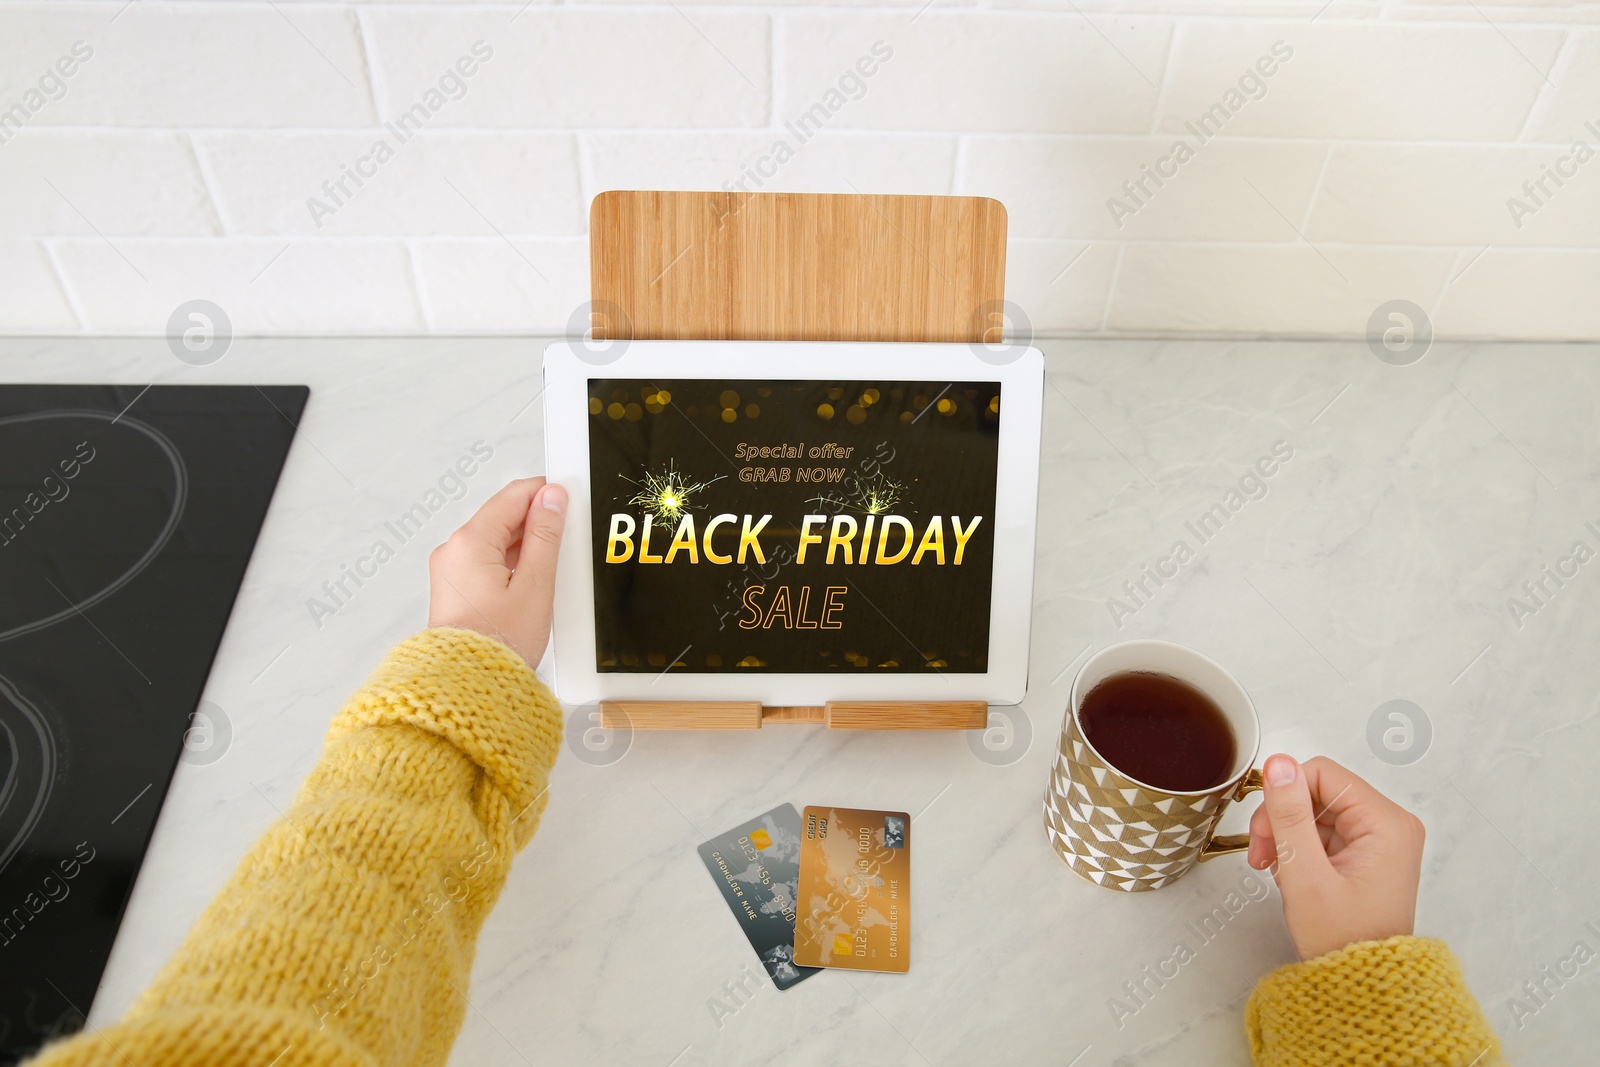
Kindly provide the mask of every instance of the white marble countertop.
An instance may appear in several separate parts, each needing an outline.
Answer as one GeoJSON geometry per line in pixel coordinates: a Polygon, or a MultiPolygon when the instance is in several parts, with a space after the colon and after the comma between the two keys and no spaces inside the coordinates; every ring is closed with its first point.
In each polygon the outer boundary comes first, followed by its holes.
{"type": "MultiPolygon", "coordinates": [[[[1123,896],[1077,879],[1047,845],[1038,807],[1074,666],[1088,651],[1127,637],[1156,636],[1194,645],[1232,669],[1252,693],[1264,722],[1266,750],[1335,757],[1420,814],[1429,828],[1418,931],[1448,938],[1516,1064],[1591,1060],[1596,964],[1554,984],[1578,941],[1600,951],[1600,823],[1589,787],[1600,752],[1597,561],[1535,606],[1522,589],[1583,542],[1600,551],[1600,351],[1596,347],[1439,344],[1412,367],[1384,365],[1361,342],[1047,341],[1048,376],[1030,687],[1011,749],[978,757],[967,734],[833,733],[801,725],[723,734],[640,734],[608,765],[562,753],[541,831],[520,859],[482,937],[455,1063],[792,1064],[1230,1065],[1248,1061],[1240,1010],[1255,978],[1292,957],[1276,899],[1237,856],[1206,864],[1162,892],[1123,896]],[[738,1001],[726,992],[760,967],[694,851],[698,842],[787,800],[916,812],[914,966],[907,976],[829,972],[781,993],[763,979],[738,1001]],[[1294,456],[1173,578],[1117,626],[1108,604],[1280,440],[1294,456]],[[1424,709],[1434,734],[1425,756],[1406,766],[1379,760],[1365,738],[1373,711],[1398,698],[1424,709]],[[1196,956],[1142,1004],[1122,990],[1182,940],[1196,956]],[[1189,927],[1237,889],[1249,902],[1208,942],[1189,927]]],[[[180,764],[91,1017],[98,1025],[122,1013],[313,765],[327,720],[392,643],[424,625],[426,554],[504,480],[543,469],[535,339],[239,340],[216,365],[180,364],[161,340],[0,340],[3,381],[309,383],[314,391],[205,693],[232,721],[232,746],[214,764],[180,764]],[[495,453],[449,506],[332,617],[317,623],[306,604],[478,440],[495,453]]]]}

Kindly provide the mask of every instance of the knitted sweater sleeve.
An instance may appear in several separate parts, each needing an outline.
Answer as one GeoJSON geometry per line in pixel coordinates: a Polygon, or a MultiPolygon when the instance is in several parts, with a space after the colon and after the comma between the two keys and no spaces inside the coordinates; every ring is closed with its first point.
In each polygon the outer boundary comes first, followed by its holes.
{"type": "Polygon", "coordinates": [[[290,806],[248,853],[177,952],[121,1021],[54,1045],[32,1062],[33,1067],[119,1064],[129,1067],[307,1067],[443,1064],[462,1021],[476,937],[507,876],[512,856],[531,838],[544,808],[547,778],[561,743],[560,706],[516,653],[497,641],[471,631],[438,629],[421,633],[395,648],[331,723],[322,757],[290,806]]]}
{"type": "Polygon", "coordinates": [[[1504,1067],[1500,1045],[1466,985],[1459,963],[1442,941],[1398,935],[1381,941],[1359,942],[1314,959],[1282,967],[1260,980],[1246,1007],[1246,1028],[1253,1060],[1257,1067],[1321,1067],[1328,1064],[1366,1064],[1372,1067],[1407,1067],[1424,1064],[1440,1067],[1504,1067]]]}

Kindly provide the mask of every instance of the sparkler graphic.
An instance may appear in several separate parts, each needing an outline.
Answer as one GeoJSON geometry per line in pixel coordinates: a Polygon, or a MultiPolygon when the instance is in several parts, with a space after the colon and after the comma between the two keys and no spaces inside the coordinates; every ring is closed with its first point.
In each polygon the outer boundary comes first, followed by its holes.
{"type": "Polygon", "coordinates": [[[879,473],[869,480],[862,482],[846,496],[840,497],[816,496],[809,500],[820,507],[831,506],[836,510],[850,510],[872,515],[885,514],[904,500],[905,485],[879,473]]]}
{"type": "Polygon", "coordinates": [[[618,475],[639,489],[628,501],[629,505],[640,507],[662,521],[675,522],[687,511],[692,509],[691,498],[724,476],[719,476],[704,482],[695,481],[676,469],[670,461],[662,474],[646,471],[640,481],[618,475]]]}
{"type": "Polygon", "coordinates": [[[869,514],[881,514],[886,512],[902,499],[904,487],[901,483],[888,479],[880,479],[878,484],[863,490],[862,510],[869,514]]]}

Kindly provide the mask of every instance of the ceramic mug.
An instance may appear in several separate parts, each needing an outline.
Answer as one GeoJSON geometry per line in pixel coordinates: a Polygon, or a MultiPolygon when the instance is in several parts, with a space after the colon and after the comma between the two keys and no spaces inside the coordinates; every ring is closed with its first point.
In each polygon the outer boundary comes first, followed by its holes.
{"type": "Polygon", "coordinates": [[[1104,887],[1133,892],[1157,889],[1184,875],[1199,861],[1248,848],[1249,834],[1218,836],[1214,831],[1227,805],[1263,787],[1260,771],[1253,767],[1259,746],[1260,726],[1253,704],[1241,684],[1216,662],[1184,646],[1156,640],[1137,640],[1109,646],[1088,659],[1075,679],[1043,805],[1045,826],[1053,847],[1076,873],[1104,887]],[[1185,681],[1207,695],[1224,713],[1235,737],[1236,760],[1223,784],[1199,791],[1175,791],[1155,787],[1119,773],[1086,739],[1079,719],[1083,698],[1106,677],[1130,671],[1154,672],[1185,681]]]}

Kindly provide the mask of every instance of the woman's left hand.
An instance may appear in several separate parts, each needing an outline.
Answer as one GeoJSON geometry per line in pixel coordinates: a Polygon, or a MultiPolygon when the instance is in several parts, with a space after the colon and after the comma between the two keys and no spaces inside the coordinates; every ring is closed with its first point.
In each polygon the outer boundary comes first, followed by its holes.
{"type": "Polygon", "coordinates": [[[568,499],[565,489],[537,477],[512,481],[484,503],[475,515],[430,555],[429,627],[452,627],[475,630],[497,638],[518,652],[530,666],[537,666],[550,638],[556,565],[568,499]]]}

